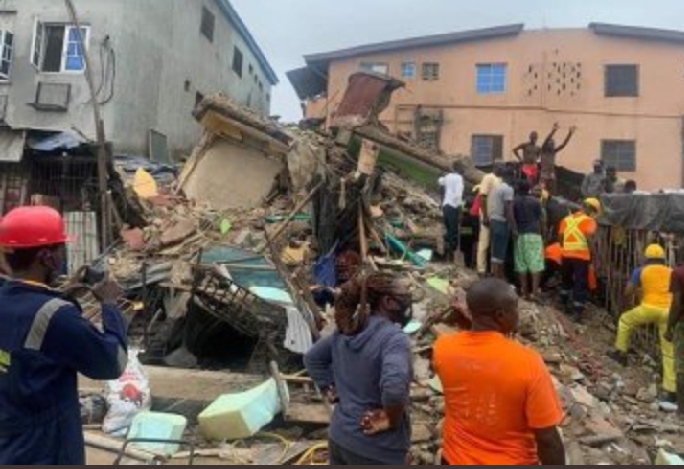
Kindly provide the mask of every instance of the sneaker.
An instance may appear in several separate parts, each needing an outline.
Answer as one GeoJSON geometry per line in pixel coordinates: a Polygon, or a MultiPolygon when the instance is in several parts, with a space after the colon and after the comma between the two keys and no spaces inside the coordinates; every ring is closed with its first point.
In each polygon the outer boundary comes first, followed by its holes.
{"type": "Polygon", "coordinates": [[[668,413],[677,413],[679,410],[678,404],[666,401],[659,401],[658,405],[660,410],[663,412],[668,413]]]}
{"type": "Polygon", "coordinates": [[[659,402],[674,404],[678,403],[677,402],[677,394],[673,392],[667,392],[663,391],[659,397],[659,402]]]}
{"type": "Polygon", "coordinates": [[[624,367],[628,366],[628,355],[620,351],[616,350],[613,351],[608,353],[608,357],[610,358],[617,363],[624,367]]]}

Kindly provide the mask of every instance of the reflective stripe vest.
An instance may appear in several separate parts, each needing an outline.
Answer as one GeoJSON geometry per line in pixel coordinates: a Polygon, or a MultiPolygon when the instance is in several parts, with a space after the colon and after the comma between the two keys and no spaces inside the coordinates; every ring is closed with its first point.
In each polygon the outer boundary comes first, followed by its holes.
{"type": "Polygon", "coordinates": [[[586,236],[581,229],[582,223],[590,219],[590,217],[582,213],[578,213],[570,216],[565,219],[566,226],[563,235],[563,246],[564,252],[587,252],[589,249],[589,244],[586,236]]]}

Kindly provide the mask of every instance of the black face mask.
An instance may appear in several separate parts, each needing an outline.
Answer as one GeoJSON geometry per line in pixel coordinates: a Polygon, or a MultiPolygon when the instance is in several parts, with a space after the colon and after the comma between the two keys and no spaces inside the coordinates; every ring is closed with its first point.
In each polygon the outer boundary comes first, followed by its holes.
{"type": "Polygon", "coordinates": [[[390,310],[390,314],[399,325],[404,328],[410,323],[413,318],[413,302],[410,296],[404,297],[392,297],[393,302],[399,306],[394,309],[390,310]]]}
{"type": "Polygon", "coordinates": [[[60,268],[55,253],[48,251],[44,251],[41,255],[40,259],[42,264],[46,268],[47,272],[46,273],[45,284],[51,287],[57,286],[59,284],[60,276],[60,268]]]}

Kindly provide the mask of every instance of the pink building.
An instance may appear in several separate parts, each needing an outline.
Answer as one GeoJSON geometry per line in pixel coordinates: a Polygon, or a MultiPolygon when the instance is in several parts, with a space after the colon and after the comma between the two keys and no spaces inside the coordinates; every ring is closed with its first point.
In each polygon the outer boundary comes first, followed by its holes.
{"type": "Polygon", "coordinates": [[[593,160],[600,158],[619,170],[623,178],[636,180],[642,190],[684,187],[684,32],[591,23],[587,29],[525,30],[522,24],[374,44],[305,57],[308,66],[288,73],[290,79],[307,109],[307,117],[328,117],[342,98],[349,76],[361,69],[386,74],[404,81],[407,87],[395,93],[393,101],[381,118],[393,132],[407,134],[423,145],[438,148],[449,154],[471,154],[478,165],[487,165],[497,160],[513,158],[512,149],[527,139],[531,130],[538,130],[542,140],[556,122],[563,126],[556,140],[561,140],[569,127],[577,125],[578,131],[569,148],[560,155],[559,164],[577,171],[589,171],[593,160]]]}

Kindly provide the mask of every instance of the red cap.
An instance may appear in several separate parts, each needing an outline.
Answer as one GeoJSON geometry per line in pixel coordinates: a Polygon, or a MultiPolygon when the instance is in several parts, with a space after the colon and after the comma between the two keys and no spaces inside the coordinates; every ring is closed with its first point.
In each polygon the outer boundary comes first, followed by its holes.
{"type": "Polygon", "coordinates": [[[8,213],[0,223],[0,247],[15,249],[27,249],[62,244],[72,241],[66,233],[64,220],[55,209],[44,206],[19,207],[8,213]]]}

